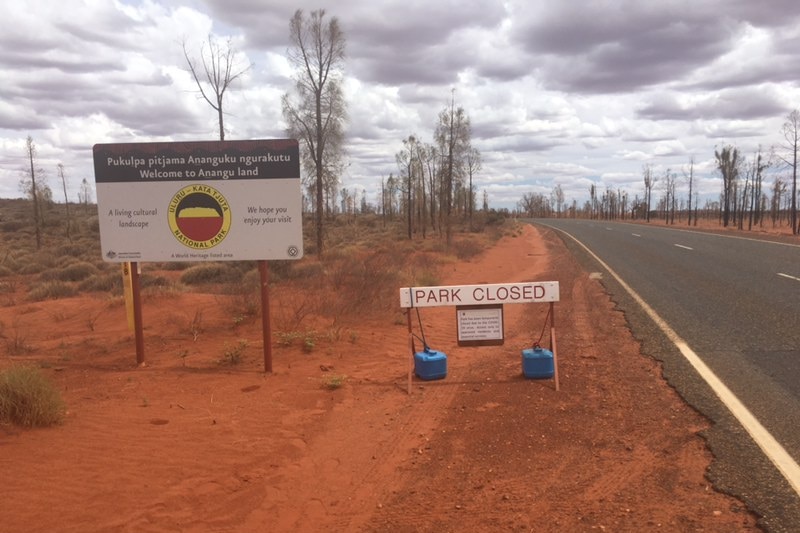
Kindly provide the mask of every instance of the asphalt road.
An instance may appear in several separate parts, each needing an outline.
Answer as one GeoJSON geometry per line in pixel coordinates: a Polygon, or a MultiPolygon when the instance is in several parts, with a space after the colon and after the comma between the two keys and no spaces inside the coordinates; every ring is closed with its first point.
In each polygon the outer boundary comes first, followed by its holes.
{"type": "Polygon", "coordinates": [[[676,332],[790,456],[796,463],[800,463],[800,246],[689,231],[685,228],[582,220],[536,220],[542,229],[556,231],[589,272],[601,272],[604,285],[627,317],[634,335],[642,341],[643,352],[663,362],[665,377],[684,399],[709,418],[713,426],[704,434],[716,459],[708,475],[718,489],[737,495],[762,516],[762,525],[769,531],[800,531],[800,499],[797,479],[790,483],[771,457],[743,426],[673,343],[613,276],[576,241],[580,242],[601,260],[676,332]]]}

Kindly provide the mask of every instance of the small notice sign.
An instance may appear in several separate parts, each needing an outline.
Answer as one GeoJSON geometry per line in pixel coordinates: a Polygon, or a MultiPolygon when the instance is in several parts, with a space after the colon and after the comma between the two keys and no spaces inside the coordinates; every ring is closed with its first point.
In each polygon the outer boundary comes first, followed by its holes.
{"type": "Polygon", "coordinates": [[[458,346],[477,346],[502,345],[504,340],[503,305],[487,305],[485,306],[456,306],[457,320],[458,346]]]}

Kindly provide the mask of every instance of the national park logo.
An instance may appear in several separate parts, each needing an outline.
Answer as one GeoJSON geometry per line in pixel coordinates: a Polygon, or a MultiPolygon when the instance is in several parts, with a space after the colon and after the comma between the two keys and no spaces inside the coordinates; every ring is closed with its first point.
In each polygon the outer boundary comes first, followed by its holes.
{"type": "Polygon", "coordinates": [[[173,235],[184,245],[193,249],[206,249],[216,246],[227,236],[231,223],[231,216],[229,204],[223,195],[217,190],[206,185],[191,185],[183,188],[174,195],[170,201],[168,211],[169,225],[173,235]]]}

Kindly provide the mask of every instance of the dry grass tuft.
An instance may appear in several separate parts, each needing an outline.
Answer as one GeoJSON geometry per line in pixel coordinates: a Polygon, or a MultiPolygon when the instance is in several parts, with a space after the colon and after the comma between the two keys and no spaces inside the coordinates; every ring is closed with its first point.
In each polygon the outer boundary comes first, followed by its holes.
{"type": "Polygon", "coordinates": [[[38,369],[28,366],[14,366],[0,373],[0,421],[27,427],[41,427],[55,425],[62,421],[66,410],[65,405],[58,391],[49,379],[38,369]]]}

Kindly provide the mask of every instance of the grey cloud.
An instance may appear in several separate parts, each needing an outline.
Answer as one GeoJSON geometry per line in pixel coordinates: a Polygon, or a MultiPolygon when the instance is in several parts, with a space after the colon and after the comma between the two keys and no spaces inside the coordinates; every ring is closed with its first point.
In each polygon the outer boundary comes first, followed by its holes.
{"type": "MultiPolygon", "coordinates": [[[[392,0],[387,2],[371,2],[356,6],[344,4],[326,9],[326,17],[337,17],[347,40],[347,72],[363,81],[384,84],[426,83],[449,84],[454,82],[459,71],[474,62],[475,52],[480,43],[473,43],[468,50],[452,38],[460,32],[476,28],[494,28],[502,22],[506,14],[502,5],[475,0],[450,0],[441,2],[392,0]]],[[[272,4],[268,6],[250,0],[209,0],[205,3],[213,10],[216,17],[242,28],[250,47],[269,47],[281,52],[288,47],[289,22],[296,8],[304,8],[306,12],[318,8],[305,6],[310,2],[272,4]]]]}
{"type": "MultiPolygon", "coordinates": [[[[532,134],[528,135],[521,135],[506,136],[492,139],[488,142],[484,143],[490,151],[497,152],[522,153],[545,152],[565,144],[565,140],[546,136],[532,134]]],[[[483,147],[478,146],[479,150],[483,147]]]]}
{"type": "Polygon", "coordinates": [[[448,100],[449,92],[442,92],[439,87],[434,87],[422,84],[415,84],[411,85],[404,85],[399,88],[398,94],[403,101],[410,104],[423,104],[429,106],[435,106],[437,113],[440,107],[442,109],[448,100]]]}
{"type": "MultiPolygon", "coordinates": [[[[727,65],[723,68],[718,68],[711,74],[700,80],[689,84],[681,85],[681,88],[692,90],[715,90],[761,84],[768,80],[773,83],[788,82],[797,85],[800,68],[800,57],[797,52],[800,48],[800,36],[785,38],[777,32],[772,34],[772,49],[766,57],[760,57],[750,58],[727,65]]],[[[800,19],[797,24],[800,25],[800,19]]]]}
{"type": "Polygon", "coordinates": [[[26,131],[46,129],[49,125],[49,121],[45,119],[40,115],[36,113],[31,109],[24,110],[13,113],[6,109],[0,107],[0,123],[5,130],[17,130],[26,131]]]}
{"type": "MultiPolygon", "coordinates": [[[[121,124],[127,125],[133,131],[143,136],[166,136],[173,135],[177,132],[202,131],[204,125],[193,115],[182,108],[175,106],[173,102],[148,100],[147,97],[127,102],[124,106],[106,106],[104,112],[109,118],[121,124]]],[[[209,119],[214,117],[213,112],[209,106],[209,119]]]]}
{"type": "Polygon", "coordinates": [[[664,94],[638,109],[636,114],[640,117],[655,120],[702,120],[725,119],[736,120],[759,119],[784,114],[787,110],[785,105],[781,103],[779,97],[767,88],[760,87],[729,89],[710,94],[701,98],[694,99],[688,104],[681,103],[677,97],[671,94],[664,94]]]}
{"type": "Polygon", "coordinates": [[[510,81],[522,78],[535,72],[535,64],[522,58],[501,58],[494,60],[486,60],[482,61],[475,67],[478,75],[497,81],[510,81]]]}
{"type": "Polygon", "coordinates": [[[749,0],[736,0],[724,2],[718,0],[718,4],[721,9],[726,10],[733,16],[748,20],[754,25],[767,28],[791,27],[796,26],[800,15],[800,7],[796,0],[770,0],[768,4],[749,0]]]}
{"type": "Polygon", "coordinates": [[[629,132],[620,137],[621,140],[627,142],[646,142],[644,143],[657,142],[671,140],[675,137],[671,136],[662,133],[656,134],[641,132],[629,132]]]}
{"type": "Polygon", "coordinates": [[[68,38],[63,39],[60,46],[74,47],[78,42],[81,49],[87,43],[112,48],[127,48],[136,47],[137,42],[130,38],[130,32],[138,29],[147,27],[147,23],[139,22],[128,17],[117,11],[104,15],[98,15],[91,26],[84,25],[66,21],[54,24],[54,29],[64,33],[68,38]],[[116,31],[124,26],[125,32],[116,31]]]}
{"type": "Polygon", "coordinates": [[[692,133],[705,136],[705,137],[722,139],[756,137],[764,135],[764,128],[759,125],[738,122],[721,121],[723,122],[711,122],[694,125],[691,129],[692,133]]]}
{"type": "Polygon", "coordinates": [[[670,5],[638,2],[622,2],[609,7],[606,3],[577,4],[565,2],[551,5],[551,9],[540,12],[532,11],[530,20],[521,21],[515,29],[515,39],[541,62],[540,80],[545,86],[584,93],[613,93],[630,92],[665,81],[678,79],[726,51],[734,36],[727,20],[699,10],[678,11],[670,5]]]}

